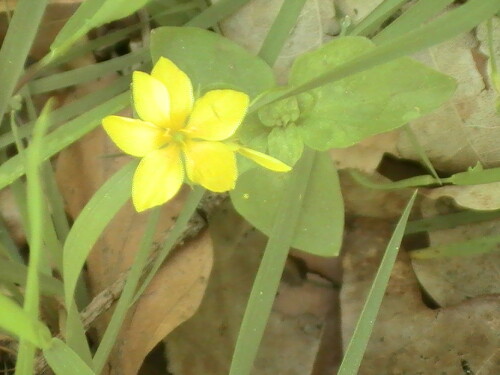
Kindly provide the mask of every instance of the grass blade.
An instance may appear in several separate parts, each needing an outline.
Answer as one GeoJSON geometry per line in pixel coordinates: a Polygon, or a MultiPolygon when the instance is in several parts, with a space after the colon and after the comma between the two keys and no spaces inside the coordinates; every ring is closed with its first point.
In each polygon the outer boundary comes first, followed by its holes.
{"type": "MultiPolygon", "coordinates": [[[[57,129],[46,136],[44,140],[44,148],[42,151],[42,159],[46,160],[53,156],[69,145],[77,140],[100,124],[103,117],[117,112],[126,107],[129,103],[130,96],[128,92],[120,95],[100,105],[69,122],[64,126],[57,129]]],[[[0,189],[4,188],[25,173],[25,168],[20,155],[16,155],[4,163],[0,168],[0,189]]]]}
{"type": "MultiPolygon", "coordinates": [[[[16,284],[22,287],[26,286],[26,280],[28,269],[24,264],[9,260],[2,259],[0,263],[0,282],[8,282],[16,284]]],[[[40,291],[42,295],[62,297],[63,295],[63,287],[62,282],[50,276],[41,274],[40,277],[40,291]]]]}
{"type": "Polygon", "coordinates": [[[499,250],[498,246],[500,242],[500,235],[492,235],[478,238],[474,238],[469,240],[455,243],[450,243],[443,245],[430,247],[422,249],[411,251],[411,258],[416,259],[428,259],[463,256],[469,256],[478,255],[499,250]]]}
{"type": "Polygon", "coordinates": [[[378,33],[372,40],[378,44],[389,41],[388,40],[411,31],[430,19],[455,0],[421,0],[414,5],[394,21],[378,33]]]}
{"type": "Polygon", "coordinates": [[[66,375],[70,374],[75,375],[96,375],[86,363],[82,361],[80,357],[66,344],[57,338],[53,338],[47,348],[43,352],[45,359],[56,375],[66,375]]]}
{"type": "MultiPolygon", "coordinates": [[[[43,139],[47,126],[47,119],[52,106],[50,100],[43,110],[40,117],[35,125],[32,142],[28,150],[25,151],[26,176],[27,178],[27,203],[29,226],[29,237],[30,251],[28,271],[25,291],[24,310],[30,317],[34,321],[38,321],[39,315],[40,286],[39,275],[42,267],[43,255],[44,221],[44,204],[40,170],[40,166],[42,158],[43,139]]],[[[34,364],[35,348],[32,343],[26,341],[21,338],[17,364],[16,365],[16,374],[30,374],[34,364]]]]}
{"type": "Polygon", "coordinates": [[[0,50],[0,88],[0,120],[4,116],[12,94],[23,69],[25,62],[45,10],[48,0],[20,0],[17,4],[16,8],[0,50]]]}
{"type": "Polygon", "coordinates": [[[429,231],[454,228],[454,227],[467,224],[475,223],[498,219],[500,216],[500,210],[496,210],[492,211],[467,211],[455,213],[447,215],[443,215],[417,220],[409,222],[406,228],[405,234],[411,234],[429,231]]]}
{"type": "Polygon", "coordinates": [[[114,346],[116,339],[130,307],[144,268],[153,248],[154,235],[160,218],[161,209],[156,207],[149,215],[140,246],[137,252],[131,268],[127,276],[126,282],[120,297],[116,305],[111,319],[101,340],[93,359],[93,368],[96,373],[101,373],[108,359],[109,354],[114,346]]]}
{"type": "Polygon", "coordinates": [[[184,25],[193,27],[206,28],[213,26],[218,22],[224,18],[230,15],[244,5],[250,1],[248,0],[221,0],[213,4],[204,10],[184,25]]]}
{"type": "Polygon", "coordinates": [[[51,75],[47,77],[38,79],[30,83],[29,87],[31,94],[35,95],[83,83],[100,78],[115,72],[126,68],[136,64],[141,64],[150,59],[148,49],[142,49],[123,56],[117,57],[107,61],[86,66],[72,70],[56,74],[51,75]]]}
{"type": "Polygon", "coordinates": [[[406,0],[385,0],[378,6],[367,16],[360,22],[356,26],[352,31],[348,33],[349,35],[366,36],[374,32],[390,17],[403,5],[408,1],[406,0]]]}
{"type": "Polygon", "coordinates": [[[360,72],[400,57],[408,55],[442,42],[469,30],[490,17],[500,10],[500,2],[496,0],[469,0],[467,3],[424,25],[404,35],[392,39],[378,46],[374,49],[313,79],[299,86],[291,87],[265,99],[256,104],[252,109],[255,110],[271,102],[296,95],[360,72]]]}
{"type": "MultiPolygon", "coordinates": [[[[53,111],[49,120],[49,128],[52,128],[79,115],[83,114],[123,92],[127,90],[130,86],[130,76],[125,76],[118,79],[108,86],[98,91],[90,93],[79,99],[73,101],[53,111]]],[[[17,129],[19,139],[25,138],[31,135],[34,126],[34,122],[30,122],[17,129]]],[[[0,148],[7,147],[15,142],[15,137],[12,131],[0,136],[0,148]]]]}
{"type": "Polygon", "coordinates": [[[134,162],[130,162],[105,182],[86,205],[75,221],[64,245],[63,270],[66,306],[69,307],[72,303],[77,281],[89,253],[97,240],[108,224],[130,197],[131,189],[132,176],[137,164],[134,162]]]}
{"type": "Polygon", "coordinates": [[[231,364],[229,375],[250,375],[264,331],[268,321],[272,306],[292,241],[298,221],[303,199],[308,183],[315,157],[315,152],[306,148],[302,157],[291,172],[281,200],[277,216],[253,285],[236,344],[231,364]]]}
{"type": "Polygon", "coordinates": [[[288,0],[283,2],[279,12],[272,25],[267,35],[259,52],[259,56],[271,66],[272,66],[278,57],[286,40],[289,36],[291,31],[296,24],[297,20],[306,1],[307,0],[288,0]]]}
{"type": "Polygon", "coordinates": [[[199,186],[194,186],[192,191],[190,192],[176,221],[170,230],[168,235],[159,252],[151,269],[138,289],[134,296],[133,302],[134,304],[147,287],[154,276],[180,237],[187,227],[188,223],[198,206],[205,193],[205,189],[199,186]]]}
{"type": "Polygon", "coordinates": [[[43,347],[47,345],[51,337],[50,333],[47,327],[37,319],[35,320],[25,311],[18,305],[9,298],[0,293],[0,311],[3,311],[0,315],[0,327],[17,336],[23,340],[27,341],[32,345],[38,347],[43,347]]]}
{"type": "Polygon", "coordinates": [[[387,247],[379,268],[372,284],[352,337],[349,343],[341,365],[337,375],[356,375],[362,360],[365,351],[387,286],[389,281],[392,269],[396,259],[409,215],[417,194],[416,190],[407,205],[395,229],[387,247]]]}

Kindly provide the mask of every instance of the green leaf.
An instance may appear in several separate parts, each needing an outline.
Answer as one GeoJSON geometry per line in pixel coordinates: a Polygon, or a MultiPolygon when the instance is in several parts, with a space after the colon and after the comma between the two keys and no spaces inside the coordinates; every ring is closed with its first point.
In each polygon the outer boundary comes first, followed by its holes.
{"type": "Polygon", "coordinates": [[[65,375],[69,374],[76,375],[95,375],[91,368],[66,344],[55,336],[50,342],[50,344],[43,352],[45,359],[56,375],[65,375]]]}
{"type": "Polygon", "coordinates": [[[36,346],[41,348],[47,346],[50,340],[51,335],[47,327],[39,321],[35,320],[17,304],[9,298],[0,293],[0,327],[24,340],[25,340],[36,346]]]}
{"type": "Polygon", "coordinates": [[[357,375],[365,351],[383,299],[400,246],[402,238],[404,234],[407,221],[415,200],[417,192],[415,191],[398,222],[389,242],[378,270],[369,292],[357,323],[352,337],[349,343],[337,375],[357,375]]]}
{"type": "Polygon", "coordinates": [[[229,88],[244,92],[253,97],[274,86],[275,82],[272,70],[264,61],[250,53],[235,43],[217,34],[201,29],[189,27],[160,27],[151,32],[151,50],[153,63],[162,56],[169,58],[190,77],[195,91],[205,91],[218,88],[229,88]]]}
{"type": "Polygon", "coordinates": [[[67,48],[93,28],[130,15],[144,6],[149,0],[136,0],[132,1],[126,0],[87,0],[82,3],[74,14],[65,24],[51,45],[51,49],[55,55],[67,48]]]}
{"type": "MultiPolygon", "coordinates": [[[[300,214],[298,227],[291,245],[303,251],[322,256],[335,256],[339,253],[344,221],[343,204],[337,173],[328,155],[324,154],[317,154],[315,158],[300,214]]],[[[237,211],[247,220],[258,229],[267,235],[270,235],[275,218],[278,213],[278,203],[289,175],[256,168],[248,171],[239,177],[236,187],[230,194],[233,203],[237,211]]]]}
{"type": "Polygon", "coordinates": [[[293,166],[298,161],[302,154],[304,146],[301,135],[296,125],[290,125],[286,127],[276,127],[271,130],[268,137],[268,151],[269,155],[280,160],[289,165],[293,166]]]}
{"type": "MultiPolygon", "coordinates": [[[[314,98],[314,107],[296,121],[303,136],[304,142],[313,149],[324,150],[334,147],[348,147],[370,136],[397,128],[437,108],[453,94],[456,84],[452,78],[431,69],[409,58],[400,58],[310,91],[314,98]]],[[[299,57],[292,66],[290,81],[292,85],[301,85],[375,48],[372,42],[362,37],[344,37],[331,41],[319,49],[299,57]]]]}

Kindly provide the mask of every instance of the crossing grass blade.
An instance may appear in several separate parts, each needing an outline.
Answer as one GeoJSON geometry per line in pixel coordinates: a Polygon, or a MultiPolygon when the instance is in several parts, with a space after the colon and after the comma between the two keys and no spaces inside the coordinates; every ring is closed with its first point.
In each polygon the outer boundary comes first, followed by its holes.
{"type": "Polygon", "coordinates": [[[380,265],[367,297],[354,331],[353,335],[349,343],[337,375],[355,375],[357,374],[379,310],[381,305],[400,246],[401,241],[405,231],[405,227],[417,194],[416,190],[408,203],[396,227],[388,244],[380,265]]]}
{"type": "Polygon", "coordinates": [[[400,16],[393,22],[380,31],[378,34],[373,37],[373,41],[378,44],[386,42],[392,38],[399,36],[411,31],[427,21],[439,13],[447,6],[455,0],[420,0],[400,16]]]}
{"type": "MultiPolygon", "coordinates": [[[[117,112],[124,108],[129,104],[130,95],[128,92],[117,96],[72,120],[49,134],[44,139],[44,148],[42,151],[42,159],[46,160],[53,156],[72,143],[76,141],[99,125],[103,117],[117,112]]],[[[0,189],[4,188],[25,173],[25,168],[20,156],[16,155],[4,163],[0,168],[0,189]]]]}
{"type": "Polygon", "coordinates": [[[399,37],[395,37],[379,45],[374,49],[313,79],[298,86],[291,87],[266,98],[255,105],[253,109],[257,109],[271,102],[296,95],[360,72],[403,56],[414,53],[454,37],[471,29],[492,16],[500,10],[500,3],[496,0],[469,0],[468,2],[450,11],[436,19],[399,37]]]}
{"type": "Polygon", "coordinates": [[[409,222],[406,228],[405,234],[411,234],[444,229],[448,229],[463,225],[483,222],[500,218],[500,210],[486,211],[473,211],[470,210],[447,215],[443,215],[422,219],[409,222]]]}
{"type": "MultiPolygon", "coordinates": [[[[127,90],[130,86],[130,76],[127,75],[118,79],[108,86],[98,91],[92,92],[61,107],[53,111],[49,120],[49,129],[53,130],[57,126],[75,117],[83,114],[123,92],[127,90]]],[[[23,139],[31,135],[34,125],[34,121],[25,124],[21,127],[17,129],[18,133],[17,138],[23,139]]],[[[12,131],[0,135],[0,149],[9,146],[15,142],[15,136],[12,131]]]]}
{"type": "MultiPolygon", "coordinates": [[[[25,288],[28,269],[28,267],[21,263],[14,261],[2,259],[0,263],[0,282],[12,283],[25,288]]],[[[51,296],[63,297],[63,287],[62,282],[51,276],[40,274],[40,292],[42,295],[51,296]]]]}
{"type": "Polygon", "coordinates": [[[374,32],[388,19],[403,5],[408,1],[406,0],[385,0],[378,6],[367,16],[360,22],[356,26],[349,34],[355,36],[367,36],[374,32]]]}
{"type": "Polygon", "coordinates": [[[72,70],[56,74],[51,75],[47,77],[38,79],[30,83],[29,87],[31,94],[35,95],[84,83],[95,80],[115,72],[148,61],[150,58],[148,49],[143,49],[135,51],[123,56],[117,57],[107,61],[86,66],[72,70]]]}
{"type": "Polygon", "coordinates": [[[463,256],[471,256],[483,254],[495,251],[499,251],[498,246],[500,242],[500,235],[492,235],[472,239],[465,241],[430,247],[412,251],[410,254],[413,259],[428,259],[463,256]]]}
{"type": "Polygon", "coordinates": [[[213,26],[218,22],[231,14],[250,1],[248,0],[221,0],[216,3],[214,3],[208,7],[192,19],[185,24],[185,26],[197,27],[202,28],[207,28],[213,26]]]}
{"type": "Polygon", "coordinates": [[[66,375],[70,374],[75,375],[96,375],[88,365],[66,344],[58,338],[53,338],[48,346],[48,347],[43,350],[43,354],[49,365],[56,375],[66,375]]]}

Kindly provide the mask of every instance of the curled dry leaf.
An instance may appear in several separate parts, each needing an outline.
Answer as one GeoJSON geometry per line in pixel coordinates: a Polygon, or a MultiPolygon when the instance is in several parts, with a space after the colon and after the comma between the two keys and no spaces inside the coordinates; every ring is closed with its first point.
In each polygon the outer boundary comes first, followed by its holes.
{"type": "MultiPolygon", "coordinates": [[[[500,245],[496,245],[496,251],[475,255],[425,259],[413,259],[412,263],[416,276],[428,294],[441,306],[450,306],[467,300],[471,298],[493,294],[500,294],[500,245]]],[[[465,225],[450,229],[429,232],[430,246],[450,245],[474,239],[500,234],[500,219],[486,222],[465,225]]],[[[429,217],[453,213],[454,207],[446,206],[439,201],[427,199],[422,202],[421,210],[424,217],[429,217]]]]}
{"type": "MultiPolygon", "coordinates": [[[[264,236],[252,228],[228,205],[219,210],[211,219],[210,228],[214,243],[215,260],[206,295],[199,310],[194,317],[175,330],[166,340],[170,372],[176,375],[214,375],[227,374],[244,310],[266,240],[264,236]]],[[[334,291],[329,284],[322,279],[303,280],[290,263],[286,270],[255,365],[253,374],[266,375],[284,374],[295,375],[309,374],[314,364],[319,345],[325,317],[333,298],[334,291]]]]}
{"type": "MultiPolygon", "coordinates": [[[[488,57],[483,25],[478,29],[481,31],[479,40],[471,33],[462,35],[418,54],[417,58],[428,65],[454,77],[458,83],[458,88],[453,98],[449,103],[433,113],[412,122],[411,126],[421,146],[436,169],[446,173],[464,171],[480,162],[485,168],[500,166],[500,149],[497,141],[500,136],[500,116],[496,111],[498,95],[493,88],[488,68],[488,57]]],[[[426,192],[432,197],[449,196],[454,198],[459,205],[475,209],[487,210],[500,208],[499,182],[474,186],[447,186],[426,192]]],[[[419,160],[418,154],[406,135],[402,132],[397,146],[401,157],[419,160]]],[[[495,41],[500,40],[500,23],[497,16],[494,20],[495,41]]],[[[500,61],[500,52],[498,47],[495,51],[497,61],[500,61]]]]}
{"type": "MultiPolygon", "coordinates": [[[[432,309],[425,305],[416,279],[413,273],[407,254],[401,251],[393,269],[390,281],[369,343],[359,373],[360,375],[397,374],[463,374],[465,365],[475,374],[500,374],[499,352],[500,340],[498,333],[500,329],[500,299],[498,295],[473,298],[465,302],[444,308],[432,309]]],[[[346,255],[344,259],[344,281],[341,293],[342,321],[344,345],[348,343],[369,289],[394,226],[384,221],[364,218],[356,221],[346,239],[346,255]]]]}
{"type": "MultiPolygon", "coordinates": [[[[196,310],[202,298],[210,271],[212,262],[212,250],[210,238],[205,234],[174,254],[158,272],[143,295],[129,312],[110,358],[107,368],[108,374],[132,375],[137,373],[144,358],[150,350],[174,328],[190,317],[196,310]]],[[[130,159],[124,156],[116,156],[117,150],[102,129],[98,128],[75,144],[62,152],[58,158],[57,173],[59,183],[71,216],[75,218],[100,185],[130,159]]],[[[131,265],[141,240],[147,216],[137,214],[129,202],[118,213],[94,248],[88,259],[87,266],[87,274],[92,294],[95,295],[112,284],[122,272],[126,271],[131,265]]],[[[155,245],[161,244],[168,230],[181,209],[185,196],[182,192],[179,196],[161,209],[161,215],[155,238],[155,245]]],[[[102,335],[110,318],[110,314],[104,314],[95,324],[98,335],[102,335]]]]}
{"type": "MultiPolygon", "coordinates": [[[[335,13],[333,2],[328,0],[307,0],[297,21],[274,66],[275,72],[280,83],[286,83],[289,68],[296,57],[306,52],[317,48],[327,40],[339,29],[334,17],[335,13]]],[[[223,21],[220,25],[224,35],[240,44],[250,51],[255,53],[259,51],[270,28],[283,3],[283,0],[252,0],[223,21]]]]}

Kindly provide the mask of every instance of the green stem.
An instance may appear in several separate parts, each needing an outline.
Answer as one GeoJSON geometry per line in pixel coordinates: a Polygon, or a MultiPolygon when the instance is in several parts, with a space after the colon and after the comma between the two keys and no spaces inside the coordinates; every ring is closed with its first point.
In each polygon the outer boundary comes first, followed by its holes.
{"type": "Polygon", "coordinates": [[[315,152],[306,148],[302,157],[290,174],[278,207],[276,219],[257,274],[254,282],[238,337],[229,375],[246,375],[250,374],[269,317],[285,264],[298,222],[301,209],[315,157],[315,152]]]}

